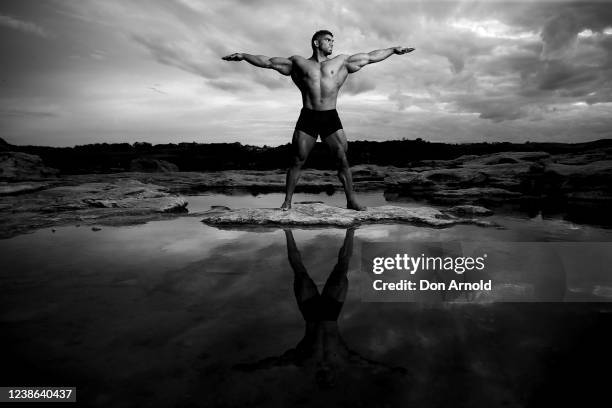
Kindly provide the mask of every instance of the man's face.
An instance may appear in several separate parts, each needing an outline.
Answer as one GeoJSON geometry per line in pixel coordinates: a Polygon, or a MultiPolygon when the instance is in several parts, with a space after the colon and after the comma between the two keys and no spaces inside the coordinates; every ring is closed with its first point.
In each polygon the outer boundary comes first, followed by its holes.
{"type": "Polygon", "coordinates": [[[333,36],[329,35],[330,34],[326,34],[318,38],[318,47],[326,56],[332,54],[333,45],[334,41],[333,36]]]}

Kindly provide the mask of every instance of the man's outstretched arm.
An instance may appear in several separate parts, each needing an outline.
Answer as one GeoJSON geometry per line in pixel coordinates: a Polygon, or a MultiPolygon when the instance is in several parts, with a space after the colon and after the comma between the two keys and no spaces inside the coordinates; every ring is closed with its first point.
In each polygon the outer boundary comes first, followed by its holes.
{"type": "Polygon", "coordinates": [[[224,57],[221,59],[228,61],[246,61],[257,67],[273,69],[284,75],[290,75],[292,70],[293,64],[292,60],[288,58],[276,57],[269,57],[261,55],[253,55],[245,53],[235,53],[224,57]]]}
{"type": "Polygon", "coordinates": [[[395,54],[400,55],[414,51],[414,48],[407,48],[397,46],[399,47],[394,47],[385,49],[377,50],[367,53],[362,53],[353,55],[347,58],[346,62],[348,71],[350,73],[356,72],[366,65],[382,61],[395,54]]]}

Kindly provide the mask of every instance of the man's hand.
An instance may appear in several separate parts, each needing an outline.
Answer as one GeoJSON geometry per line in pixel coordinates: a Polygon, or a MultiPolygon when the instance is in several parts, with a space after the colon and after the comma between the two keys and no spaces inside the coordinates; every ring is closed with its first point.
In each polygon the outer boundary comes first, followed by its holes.
{"type": "Polygon", "coordinates": [[[394,54],[398,55],[402,55],[413,51],[415,50],[415,48],[411,48],[399,47],[399,46],[393,48],[394,54]]]}
{"type": "Polygon", "coordinates": [[[244,55],[241,53],[234,53],[221,58],[224,60],[229,61],[243,61],[244,59],[244,55]]]}

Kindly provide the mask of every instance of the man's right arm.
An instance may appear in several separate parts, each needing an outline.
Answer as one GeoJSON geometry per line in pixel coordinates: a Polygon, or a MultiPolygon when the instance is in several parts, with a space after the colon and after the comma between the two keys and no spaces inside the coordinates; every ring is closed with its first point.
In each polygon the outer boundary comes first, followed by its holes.
{"type": "Polygon", "coordinates": [[[346,59],[346,65],[349,73],[353,73],[359,71],[364,66],[370,64],[379,62],[386,59],[394,54],[401,55],[414,51],[414,48],[398,47],[376,50],[368,53],[363,53],[352,55],[346,59]]]}
{"type": "Polygon", "coordinates": [[[221,59],[228,61],[246,61],[255,66],[262,68],[273,69],[284,75],[290,75],[293,67],[293,63],[291,58],[273,57],[269,57],[261,55],[253,55],[245,53],[235,53],[224,57],[221,59]]]}

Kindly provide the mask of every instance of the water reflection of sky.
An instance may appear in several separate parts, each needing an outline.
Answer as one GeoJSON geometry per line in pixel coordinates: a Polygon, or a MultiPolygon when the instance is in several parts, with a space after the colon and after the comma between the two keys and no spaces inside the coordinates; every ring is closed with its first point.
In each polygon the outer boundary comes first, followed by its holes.
{"type": "MultiPolygon", "coordinates": [[[[440,305],[405,303],[363,303],[359,291],[359,255],[362,242],[514,241],[612,241],[611,231],[562,221],[493,216],[504,229],[459,225],[445,230],[405,225],[368,225],[355,231],[354,253],[347,271],[349,288],[338,322],[340,336],[350,350],[373,362],[406,369],[406,374],[370,367],[341,371],[332,389],[321,388],[303,366],[287,365],[246,372],[235,367],[280,355],[295,347],[304,335],[305,323],[293,295],[294,273],[289,264],[286,237],[280,228],[259,232],[221,230],[204,225],[195,217],[123,227],[105,227],[95,232],[83,225],[46,229],[0,241],[1,286],[0,321],[10,352],[2,384],[77,384],[80,398],[94,406],[245,406],[329,405],[333,403],[375,405],[415,403],[429,405],[451,403],[479,406],[525,405],[524,397],[539,401],[551,380],[563,384],[552,361],[566,361],[568,368],[590,372],[593,359],[606,363],[602,355],[610,341],[610,310],[606,304],[558,304],[440,305]],[[582,347],[585,335],[591,347],[582,347]]],[[[347,231],[338,229],[294,230],[293,235],[305,268],[315,284],[322,288],[337,260],[347,231]]],[[[256,196],[204,196],[195,201],[200,208],[212,205],[271,207],[279,204],[278,194],[256,196]]],[[[295,199],[331,201],[327,195],[306,195],[295,199]]],[[[365,200],[369,206],[378,199],[374,196],[365,200]]],[[[590,387],[599,383],[588,376],[590,387]]]]}

